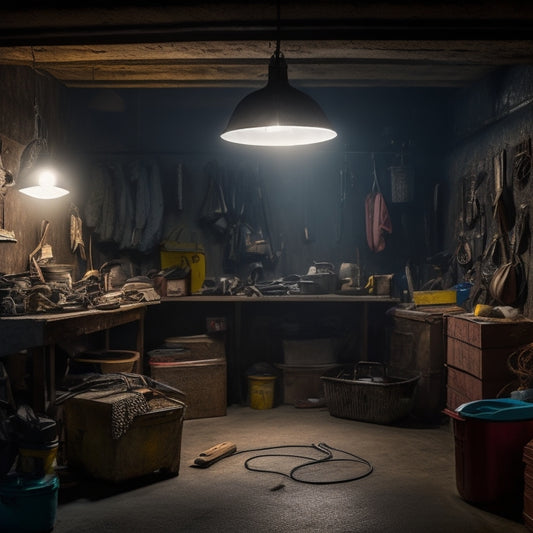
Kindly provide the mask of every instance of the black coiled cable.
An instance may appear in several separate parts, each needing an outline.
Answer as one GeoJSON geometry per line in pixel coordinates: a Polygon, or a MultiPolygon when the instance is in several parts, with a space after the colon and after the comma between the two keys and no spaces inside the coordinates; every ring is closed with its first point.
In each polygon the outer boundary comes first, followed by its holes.
{"type": "Polygon", "coordinates": [[[343,483],[361,479],[371,474],[374,469],[370,462],[354,454],[330,446],[325,443],[308,445],[286,445],[254,449],[240,451],[235,454],[262,452],[290,448],[297,448],[314,449],[325,455],[322,457],[316,458],[303,455],[276,453],[266,453],[247,458],[244,464],[245,468],[251,471],[267,473],[273,473],[281,475],[302,483],[319,485],[343,483]],[[345,478],[332,481],[310,480],[305,480],[295,474],[300,473],[305,469],[323,463],[331,463],[333,462],[342,462],[359,463],[367,467],[361,474],[345,478]],[[255,467],[251,465],[252,461],[267,457],[285,457],[303,459],[307,461],[292,468],[288,474],[282,471],[270,470],[255,467]],[[350,457],[334,457],[332,451],[344,454],[350,457]]]}

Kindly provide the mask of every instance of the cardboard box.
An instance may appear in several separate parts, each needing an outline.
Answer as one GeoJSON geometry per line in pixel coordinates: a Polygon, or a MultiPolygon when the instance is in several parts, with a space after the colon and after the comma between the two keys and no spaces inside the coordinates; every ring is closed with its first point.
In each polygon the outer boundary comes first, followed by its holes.
{"type": "Polygon", "coordinates": [[[315,339],[286,339],[282,340],[284,357],[284,364],[294,366],[317,365],[333,363],[337,363],[336,350],[336,340],[333,338],[319,338],[315,339]]]}

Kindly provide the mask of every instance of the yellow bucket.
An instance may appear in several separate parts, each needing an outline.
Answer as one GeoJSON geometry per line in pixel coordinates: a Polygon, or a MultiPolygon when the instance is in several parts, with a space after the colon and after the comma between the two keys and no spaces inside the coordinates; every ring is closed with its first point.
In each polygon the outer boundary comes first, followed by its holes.
{"type": "Polygon", "coordinates": [[[35,477],[41,477],[55,473],[56,459],[58,447],[58,440],[47,443],[42,443],[42,445],[22,445],[19,449],[18,471],[24,474],[29,474],[35,477]]]}
{"type": "Polygon", "coordinates": [[[248,377],[250,407],[256,409],[269,409],[273,407],[274,393],[274,389],[276,377],[274,376],[262,376],[252,375],[248,377]]]}

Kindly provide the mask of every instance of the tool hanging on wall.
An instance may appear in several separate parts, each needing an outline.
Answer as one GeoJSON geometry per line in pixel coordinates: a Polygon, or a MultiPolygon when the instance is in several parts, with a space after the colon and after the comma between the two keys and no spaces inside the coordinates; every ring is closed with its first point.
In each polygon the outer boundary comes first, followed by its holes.
{"type": "Polygon", "coordinates": [[[308,244],[314,241],[314,233],[311,227],[310,206],[311,199],[310,192],[313,188],[310,185],[312,179],[310,175],[305,178],[304,191],[304,230],[303,234],[304,238],[304,242],[308,244]]]}
{"type": "Polygon", "coordinates": [[[404,153],[403,148],[400,154],[400,164],[397,166],[391,166],[389,169],[391,177],[391,199],[392,203],[406,203],[412,201],[412,170],[404,161],[404,153]]]}
{"type": "Polygon", "coordinates": [[[339,217],[337,222],[336,235],[336,242],[340,242],[344,229],[344,211],[347,193],[348,169],[347,156],[345,153],[343,166],[339,173],[339,200],[338,211],[339,217]]]}
{"type": "Polygon", "coordinates": [[[177,209],[180,211],[184,210],[183,209],[183,166],[181,162],[178,164],[177,173],[177,209]]]}
{"type": "Polygon", "coordinates": [[[40,253],[40,259],[43,259],[43,248],[48,247],[46,250],[44,255],[47,257],[52,257],[51,252],[51,245],[45,245],[46,239],[50,225],[50,222],[44,219],[41,224],[41,236],[38,244],[36,248],[30,253],[29,257],[29,261],[30,275],[32,274],[36,275],[41,282],[45,284],[45,280],[43,275],[38,261],[36,258],[37,254],[40,253]]]}
{"type": "Polygon", "coordinates": [[[513,181],[517,184],[519,188],[524,188],[528,183],[531,171],[531,139],[527,137],[527,139],[518,144],[515,148],[515,153],[513,159],[513,166],[512,173],[513,181]]]}
{"type": "Polygon", "coordinates": [[[5,229],[5,199],[8,188],[14,186],[14,178],[11,172],[10,172],[3,166],[2,157],[2,140],[0,137],[0,242],[17,242],[14,232],[5,229]]]}
{"type": "Polygon", "coordinates": [[[82,258],[85,262],[87,258],[85,249],[85,245],[83,239],[83,232],[82,228],[83,224],[80,215],[79,211],[76,205],[71,204],[70,221],[70,238],[71,250],[74,255],[79,250],[81,260],[82,258]]]}

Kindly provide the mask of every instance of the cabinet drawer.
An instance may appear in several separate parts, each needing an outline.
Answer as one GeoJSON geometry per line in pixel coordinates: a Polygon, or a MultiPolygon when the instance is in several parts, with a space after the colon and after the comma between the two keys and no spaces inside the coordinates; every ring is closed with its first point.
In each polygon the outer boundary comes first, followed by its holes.
{"type": "Polygon", "coordinates": [[[508,377],[510,381],[514,377],[507,364],[507,360],[509,356],[515,349],[514,347],[482,349],[454,338],[448,338],[447,347],[447,364],[457,369],[465,371],[474,376],[481,379],[494,380],[500,380],[508,377]]]}
{"type": "Polygon", "coordinates": [[[496,398],[498,394],[506,385],[512,381],[512,377],[509,379],[504,378],[496,380],[482,380],[466,372],[449,366],[447,374],[447,385],[464,396],[473,400],[488,398],[496,398]]]}
{"type": "Polygon", "coordinates": [[[489,348],[518,347],[529,343],[533,341],[533,321],[528,319],[517,320],[505,319],[495,319],[474,317],[474,315],[456,315],[447,317],[447,336],[467,343],[480,348],[489,348]]]}

